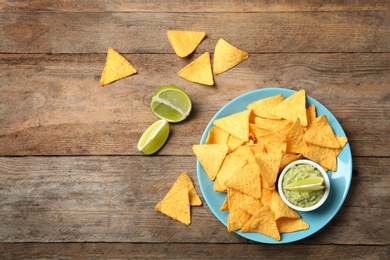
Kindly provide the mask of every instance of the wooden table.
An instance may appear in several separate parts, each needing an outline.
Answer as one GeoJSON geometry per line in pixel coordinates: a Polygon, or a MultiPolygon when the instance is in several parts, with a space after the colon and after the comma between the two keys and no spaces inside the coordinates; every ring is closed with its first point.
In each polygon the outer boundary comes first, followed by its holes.
{"type": "Polygon", "coordinates": [[[390,257],[390,195],[390,4],[387,0],[361,1],[224,1],[113,1],[93,0],[45,1],[41,0],[21,1],[1,0],[0,5],[0,259],[63,258],[253,258],[357,258],[384,259],[390,257]],[[322,230],[307,238],[290,244],[272,245],[251,242],[231,232],[214,216],[207,204],[192,208],[192,224],[188,227],[156,211],[154,207],[163,197],[181,172],[188,171],[204,201],[197,178],[196,160],[190,145],[198,143],[207,124],[215,113],[231,99],[248,91],[270,87],[298,90],[304,88],[308,94],[326,106],[337,118],[348,136],[353,156],[353,175],[349,195],[338,213],[322,230]],[[194,103],[191,116],[184,122],[171,126],[172,133],[166,145],[155,156],[139,155],[136,147],[140,134],[157,118],[149,111],[149,98],[158,87],[171,83],[184,87],[194,103]],[[250,53],[249,59],[225,73],[215,76],[215,87],[209,87],[189,82],[177,76],[177,71],[206,51],[212,53],[219,37],[250,53]],[[98,85],[109,45],[116,48],[139,70],[137,74],[104,87],[98,85]],[[183,60],[175,55],[165,35],[169,29],[206,31],[207,37],[192,56],[183,60]]]}

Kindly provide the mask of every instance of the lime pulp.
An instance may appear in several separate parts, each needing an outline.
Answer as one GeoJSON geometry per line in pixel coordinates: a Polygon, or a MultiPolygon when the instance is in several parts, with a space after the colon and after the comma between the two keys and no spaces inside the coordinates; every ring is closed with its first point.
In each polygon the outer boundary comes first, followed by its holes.
{"type": "Polygon", "coordinates": [[[169,134],[169,124],[167,120],[163,119],[162,119],[155,122],[147,128],[140,138],[138,142],[137,149],[141,152],[146,155],[148,155],[152,154],[156,152],[164,145],[168,138],[169,134]]]}
{"type": "Polygon", "coordinates": [[[288,190],[301,191],[308,191],[325,189],[324,180],[322,177],[310,177],[303,179],[289,184],[284,188],[288,190]]]}

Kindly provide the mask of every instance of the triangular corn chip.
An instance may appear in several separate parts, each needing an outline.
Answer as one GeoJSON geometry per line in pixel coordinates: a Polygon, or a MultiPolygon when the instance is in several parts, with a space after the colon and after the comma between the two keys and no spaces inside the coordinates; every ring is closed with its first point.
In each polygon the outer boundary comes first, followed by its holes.
{"type": "Polygon", "coordinates": [[[336,149],[334,148],[330,148],[319,146],[313,144],[309,144],[307,149],[304,151],[303,156],[318,163],[319,164],[323,167],[329,169],[333,171],[337,171],[337,155],[340,150],[340,148],[336,149]]]}
{"type": "Polygon", "coordinates": [[[195,31],[186,31],[168,30],[167,32],[167,36],[175,52],[178,56],[182,58],[186,57],[195,51],[195,50],[207,34],[205,32],[195,31]]]}
{"type": "Polygon", "coordinates": [[[249,57],[248,53],[243,51],[228,43],[228,42],[221,38],[217,43],[215,49],[214,53],[213,68],[213,73],[216,75],[224,72],[228,70],[237,65],[249,57]]]}
{"type": "Polygon", "coordinates": [[[307,126],[306,98],[305,91],[306,90],[302,89],[288,97],[278,104],[272,109],[272,114],[279,117],[290,120],[294,122],[295,122],[297,118],[299,118],[302,125],[303,126],[307,126]]]}
{"type": "Polygon", "coordinates": [[[298,154],[302,153],[307,149],[307,145],[305,140],[303,139],[304,131],[304,130],[300,122],[299,117],[292,126],[287,130],[286,135],[287,147],[286,152],[289,153],[294,154],[294,153],[298,154]]]}
{"type": "Polygon", "coordinates": [[[283,217],[290,218],[300,218],[301,216],[294,210],[286,205],[281,198],[278,192],[274,192],[272,195],[271,201],[269,207],[270,205],[271,210],[273,213],[275,220],[276,220],[283,217]]]}
{"type": "Polygon", "coordinates": [[[329,123],[326,115],[322,115],[314,120],[308,128],[304,134],[304,139],[307,143],[312,144],[319,146],[331,148],[339,148],[341,147],[334,133],[332,128],[329,123]]]}
{"type": "Polygon", "coordinates": [[[272,109],[283,100],[284,95],[282,94],[278,94],[280,95],[277,95],[258,100],[247,105],[247,109],[251,109],[255,115],[264,118],[276,119],[280,119],[281,118],[276,116],[271,113],[272,109]]]}
{"type": "Polygon", "coordinates": [[[129,61],[112,47],[110,47],[107,52],[106,61],[101,77],[100,81],[100,85],[103,86],[107,85],[113,82],[131,75],[137,73],[137,71],[129,61]]]}
{"type": "Polygon", "coordinates": [[[261,180],[260,175],[259,168],[256,162],[251,163],[247,164],[234,174],[230,176],[230,178],[226,180],[226,186],[232,188],[241,192],[245,194],[250,195],[256,198],[261,198],[261,180]]]}
{"type": "Polygon", "coordinates": [[[309,224],[302,219],[300,218],[293,218],[295,219],[289,218],[280,218],[276,220],[276,222],[277,226],[280,233],[284,233],[293,232],[301,230],[305,230],[309,228],[310,227],[309,224]]]}
{"type": "Polygon", "coordinates": [[[249,140],[249,117],[251,113],[251,110],[245,110],[241,112],[240,112],[224,117],[217,119],[214,121],[214,125],[218,126],[219,127],[225,131],[238,138],[241,140],[245,141],[249,140]]]}
{"type": "Polygon", "coordinates": [[[190,225],[191,221],[190,209],[189,190],[186,187],[179,189],[170,193],[165,196],[163,200],[158,203],[155,207],[156,210],[176,220],[177,220],[186,225],[190,225]]]}
{"type": "Polygon", "coordinates": [[[200,56],[182,69],[178,72],[178,76],[192,82],[211,86],[214,85],[214,81],[212,71],[209,52],[206,52],[200,56]]]}
{"type": "Polygon", "coordinates": [[[226,156],[215,179],[214,185],[213,190],[214,188],[214,191],[222,192],[226,192],[227,188],[226,185],[226,181],[230,179],[235,173],[239,171],[247,164],[247,160],[245,160],[245,157],[231,153],[226,156]]]}
{"type": "Polygon", "coordinates": [[[178,178],[168,193],[167,196],[169,196],[176,191],[180,189],[187,188],[189,192],[190,205],[193,206],[201,206],[202,202],[189,175],[187,172],[183,172],[178,178]]]}
{"type": "Polygon", "coordinates": [[[246,195],[241,192],[231,188],[228,188],[227,192],[229,213],[227,221],[228,231],[231,232],[240,229],[251,217],[251,215],[242,209],[240,208],[240,204],[245,196],[246,195]]]}
{"type": "Polygon", "coordinates": [[[257,232],[271,237],[275,239],[275,240],[279,240],[281,239],[280,234],[277,227],[276,222],[269,206],[265,205],[261,207],[241,229],[241,232],[245,233],[246,232],[257,232]]]}
{"type": "Polygon", "coordinates": [[[223,161],[229,149],[227,145],[213,144],[202,144],[198,145],[193,145],[192,148],[200,163],[203,167],[210,180],[214,180],[215,179],[223,161]]]}
{"type": "Polygon", "coordinates": [[[228,133],[225,131],[216,126],[212,126],[209,131],[205,143],[208,144],[227,144],[228,142],[229,137],[229,133],[228,133]]]}

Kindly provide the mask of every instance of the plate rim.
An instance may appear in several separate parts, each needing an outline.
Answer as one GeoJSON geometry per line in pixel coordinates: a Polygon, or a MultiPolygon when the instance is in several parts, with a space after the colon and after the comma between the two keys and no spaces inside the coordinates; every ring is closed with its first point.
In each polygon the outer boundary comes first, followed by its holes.
{"type": "MultiPolygon", "coordinates": [[[[343,191],[341,195],[341,199],[336,206],[332,206],[332,211],[327,214],[327,219],[318,227],[314,230],[306,230],[283,234],[281,234],[281,240],[276,240],[264,235],[256,233],[243,233],[238,230],[233,232],[242,237],[255,242],[269,244],[282,244],[294,242],[308,237],[316,233],[329,223],[339,211],[345,200],[348,194],[352,178],[352,171],[353,167],[352,162],[352,155],[349,143],[349,140],[340,153],[337,159],[339,164],[339,159],[342,155],[347,158],[349,171],[344,174],[346,182],[343,187],[343,191]],[[283,239],[286,235],[289,239],[283,239]]],[[[247,104],[254,101],[275,95],[283,94],[285,98],[297,92],[297,90],[282,88],[262,88],[249,91],[235,97],[220,108],[209,121],[203,133],[199,144],[204,144],[209,130],[216,119],[222,117],[223,112],[231,106],[242,99],[248,99],[249,96],[257,95],[262,96],[246,103],[247,104]]],[[[218,215],[211,206],[211,200],[208,196],[204,186],[205,184],[201,181],[205,176],[202,177],[201,174],[206,175],[198,159],[196,159],[197,177],[200,188],[204,199],[207,205],[215,217],[226,227],[227,225],[227,212],[218,211],[218,215]]],[[[338,121],[336,117],[332,114],[330,110],[317,100],[306,94],[306,100],[311,104],[315,103],[318,115],[329,114],[331,118],[329,122],[334,130],[335,126],[338,132],[345,136],[346,135],[341,125],[338,121]],[[318,113],[319,108],[322,112],[318,113]]],[[[226,197],[226,193],[212,191],[215,196],[221,196],[226,197]]],[[[311,212],[300,212],[303,219],[311,212]]],[[[329,170],[328,174],[336,173],[339,171],[333,172],[329,170]]]]}

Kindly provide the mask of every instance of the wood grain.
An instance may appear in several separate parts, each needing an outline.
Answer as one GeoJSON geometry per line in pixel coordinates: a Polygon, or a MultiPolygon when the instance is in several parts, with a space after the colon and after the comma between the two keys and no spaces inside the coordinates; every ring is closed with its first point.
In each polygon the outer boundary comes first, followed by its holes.
{"type": "MultiPolygon", "coordinates": [[[[0,157],[0,231],[0,241],[7,242],[139,242],[145,243],[190,242],[201,242],[206,234],[210,243],[243,243],[244,239],[228,231],[211,212],[207,205],[192,208],[192,224],[188,227],[154,210],[154,206],[162,199],[181,172],[188,171],[196,188],[204,201],[197,180],[194,156],[160,156],[156,157],[138,156],[102,156],[73,157],[61,156],[59,157],[0,157]]],[[[330,224],[311,237],[301,242],[309,244],[323,243],[330,244],[359,244],[386,245],[390,237],[387,229],[389,221],[386,217],[389,213],[389,195],[387,191],[390,187],[387,170],[390,165],[390,158],[368,158],[364,160],[354,160],[353,182],[345,204],[330,224]],[[375,186],[376,190],[368,188],[375,186]]]]}
{"type": "Polygon", "coordinates": [[[265,245],[252,243],[246,244],[215,244],[199,243],[195,244],[177,243],[150,244],[136,243],[41,243],[20,244],[16,243],[14,244],[4,244],[0,245],[0,257],[7,259],[23,259],[27,258],[32,259],[73,259],[77,258],[88,259],[104,258],[105,259],[125,259],[130,258],[153,259],[165,259],[169,258],[186,259],[200,258],[205,259],[247,259],[249,256],[255,258],[259,256],[269,259],[274,259],[276,253],[286,259],[292,259],[298,255],[303,258],[330,259],[334,259],[338,258],[345,259],[388,259],[390,256],[388,246],[343,245],[314,245],[310,246],[298,244],[290,245],[265,245]]]}
{"type": "Polygon", "coordinates": [[[108,47],[113,46],[123,53],[173,53],[172,48],[167,40],[166,31],[170,29],[195,30],[201,30],[207,32],[207,37],[197,49],[197,53],[212,52],[218,39],[223,38],[234,45],[250,53],[295,52],[335,53],[342,52],[390,52],[390,11],[358,11],[354,12],[289,12],[278,15],[271,13],[220,13],[191,13],[184,15],[180,13],[152,13],[148,12],[116,13],[107,12],[101,13],[58,13],[54,14],[43,12],[19,13],[0,13],[0,23],[3,28],[0,32],[0,49],[2,53],[106,53],[108,47]],[[249,20],[253,26],[244,26],[249,20]]]}
{"type": "Polygon", "coordinates": [[[22,0],[16,0],[12,1],[0,0],[0,9],[6,12],[43,12],[106,12],[110,11],[121,12],[129,12],[133,11],[140,12],[190,12],[194,10],[198,12],[262,12],[325,11],[355,11],[378,10],[390,10],[389,2],[385,0],[375,0],[367,2],[362,0],[330,1],[318,0],[310,1],[304,0],[288,1],[284,0],[268,1],[254,1],[250,0],[240,1],[207,1],[203,0],[199,1],[172,1],[166,0],[160,1],[144,0],[140,1],[120,0],[107,1],[101,0],[89,0],[79,1],[75,0],[67,1],[52,1],[48,2],[43,0],[31,0],[27,2],[22,0]]]}
{"type": "Polygon", "coordinates": [[[193,102],[193,111],[188,120],[180,124],[173,125],[171,138],[160,154],[165,155],[181,154],[192,155],[191,145],[199,142],[202,134],[209,121],[219,109],[234,97],[255,89],[281,87],[292,89],[304,88],[308,94],[326,106],[338,119],[348,136],[354,156],[390,156],[390,151],[385,144],[390,143],[390,114],[390,94],[388,84],[390,80],[390,54],[265,54],[251,55],[249,59],[232,70],[215,77],[216,87],[208,87],[188,82],[178,77],[176,73],[197,55],[188,60],[182,60],[173,55],[126,55],[135,65],[140,73],[103,88],[98,83],[106,55],[42,55],[14,55],[0,55],[0,78],[3,83],[0,87],[0,124],[5,127],[0,128],[0,155],[7,155],[137,154],[136,145],[141,134],[157,118],[150,112],[149,105],[150,96],[159,86],[172,83],[183,87],[189,94],[193,102]]]}

